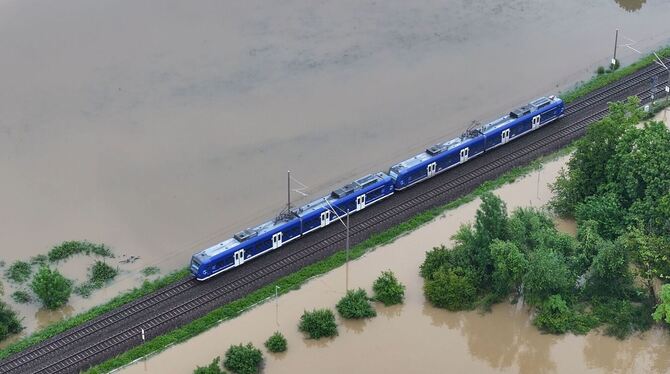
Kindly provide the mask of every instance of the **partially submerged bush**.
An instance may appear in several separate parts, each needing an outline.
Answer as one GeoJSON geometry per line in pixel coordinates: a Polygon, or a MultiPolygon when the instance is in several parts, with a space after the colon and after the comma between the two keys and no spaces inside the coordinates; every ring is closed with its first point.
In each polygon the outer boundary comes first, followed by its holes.
{"type": "Polygon", "coordinates": [[[103,244],[94,244],[87,241],[66,241],[52,248],[48,253],[48,258],[50,262],[53,262],[66,259],[71,256],[79,254],[96,255],[103,257],[114,257],[109,247],[103,244]]]}
{"type": "Polygon", "coordinates": [[[220,362],[220,357],[216,357],[209,365],[205,367],[201,367],[199,366],[195,369],[193,373],[196,374],[223,374],[224,372],[221,367],[220,362]]]}
{"type": "Polygon", "coordinates": [[[348,319],[353,319],[370,318],[376,316],[376,312],[370,303],[365,290],[360,288],[356,290],[349,290],[343,298],[337,303],[336,307],[341,316],[348,319]]]}
{"type": "Polygon", "coordinates": [[[299,323],[299,330],[307,334],[310,339],[318,339],[322,337],[332,337],[338,335],[337,326],[334,314],[330,309],[316,309],[310,312],[304,311],[299,323]]]}
{"type": "Polygon", "coordinates": [[[55,309],[67,303],[72,291],[72,282],[63,276],[56,270],[51,270],[49,267],[45,266],[40,268],[34,277],[31,286],[32,290],[40,299],[45,307],[49,309],[55,309]]]}
{"type": "Polygon", "coordinates": [[[0,340],[5,339],[8,335],[13,334],[20,332],[23,328],[20,323],[17,317],[15,312],[7,306],[4,302],[0,301],[0,340]]]}
{"type": "Polygon", "coordinates": [[[11,280],[18,283],[22,283],[26,281],[30,278],[32,271],[30,264],[26,262],[22,261],[15,261],[6,271],[6,277],[11,280]]]}
{"type": "Polygon", "coordinates": [[[17,290],[19,291],[15,291],[12,295],[12,299],[16,302],[21,304],[25,303],[29,303],[31,301],[31,297],[29,293],[25,291],[21,290],[17,290]]]}
{"type": "Polygon", "coordinates": [[[150,266],[142,269],[141,272],[146,277],[157,274],[161,271],[160,270],[158,267],[154,266],[150,266]]]}
{"type": "Polygon", "coordinates": [[[271,352],[275,353],[282,352],[286,351],[287,347],[287,341],[285,337],[277,330],[265,343],[265,347],[271,352]]]}
{"type": "Polygon", "coordinates": [[[533,322],[540,330],[554,334],[562,334],[570,330],[573,319],[573,313],[566,303],[560,295],[553,295],[539,306],[537,314],[533,322]]]}
{"type": "Polygon", "coordinates": [[[433,280],[426,279],[424,285],[424,292],[426,297],[434,306],[453,311],[465,310],[473,308],[477,293],[475,285],[471,274],[463,269],[459,268],[446,270],[445,268],[441,268],[433,274],[433,280]]]}
{"type": "Polygon", "coordinates": [[[232,345],[225,354],[224,367],[236,374],[255,374],[259,372],[263,359],[262,352],[250,343],[246,345],[232,345]]]}
{"type": "Polygon", "coordinates": [[[89,281],[100,288],[106,283],[107,283],[114,279],[118,274],[118,270],[101,261],[96,261],[94,265],[92,266],[89,281]]]}
{"type": "Polygon", "coordinates": [[[404,298],[405,286],[399,282],[392,271],[384,271],[375,281],[373,284],[374,299],[384,303],[385,306],[402,303],[404,298]]]}

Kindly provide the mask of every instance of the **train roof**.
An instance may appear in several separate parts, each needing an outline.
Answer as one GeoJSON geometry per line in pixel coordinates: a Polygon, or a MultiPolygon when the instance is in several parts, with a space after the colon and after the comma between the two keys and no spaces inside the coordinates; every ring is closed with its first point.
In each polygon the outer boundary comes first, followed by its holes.
{"type": "Polygon", "coordinates": [[[319,210],[333,204],[338,200],[360,190],[379,182],[388,177],[388,175],[382,172],[379,172],[374,174],[369,174],[339,188],[334,190],[327,196],[320,198],[293,210],[293,213],[298,216],[302,217],[314,211],[319,210]]]}
{"type": "Polygon", "coordinates": [[[331,192],[331,194],[297,208],[291,210],[288,214],[284,214],[277,218],[254,227],[248,228],[237,233],[233,237],[199,252],[194,256],[205,258],[211,258],[246,241],[262,235],[283,225],[298,217],[302,217],[309,213],[333,204],[339,199],[376,183],[389,176],[382,172],[370,174],[358,179],[353,182],[331,192]]]}
{"type": "Polygon", "coordinates": [[[508,124],[512,122],[518,118],[538,111],[547,105],[561,101],[561,99],[555,96],[551,96],[547,97],[541,97],[534,100],[525,105],[514,109],[507,115],[490,122],[478,128],[478,130],[484,133],[508,124]]]}
{"type": "Polygon", "coordinates": [[[466,136],[462,136],[450,140],[446,142],[434,145],[428,148],[423,152],[411,158],[394,165],[390,169],[397,173],[420,164],[430,159],[436,155],[456,147],[473,138],[466,136]]]}

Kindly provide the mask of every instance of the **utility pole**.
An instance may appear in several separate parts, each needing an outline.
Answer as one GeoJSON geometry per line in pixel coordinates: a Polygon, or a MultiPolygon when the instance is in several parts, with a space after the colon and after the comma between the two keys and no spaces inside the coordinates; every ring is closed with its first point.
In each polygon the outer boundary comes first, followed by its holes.
{"type": "Polygon", "coordinates": [[[287,179],[288,187],[287,191],[288,199],[287,211],[290,211],[291,207],[290,194],[291,196],[290,179],[291,181],[290,174],[290,170],[288,170],[287,173],[287,179]]]}
{"type": "Polygon", "coordinates": [[[612,62],[611,60],[611,65],[610,69],[613,71],[616,65],[616,57],[618,38],[618,29],[616,29],[615,34],[614,52],[612,62]]]}
{"type": "Polygon", "coordinates": [[[347,292],[349,289],[348,285],[349,271],[349,253],[350,247],[349,220],[349,209],[347,209],[347,213],[346,234],[346,288],[347,292]]]}

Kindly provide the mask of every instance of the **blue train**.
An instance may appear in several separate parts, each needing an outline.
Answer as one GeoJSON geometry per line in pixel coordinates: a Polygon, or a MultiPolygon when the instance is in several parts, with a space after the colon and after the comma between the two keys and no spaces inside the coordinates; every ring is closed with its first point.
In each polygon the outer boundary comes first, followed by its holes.
{"type": "Polygon", "coordinates": [[[564,103],[559,97],[549,96],[540,98],[513,110],[507,115],[486,124],[470,128],[460,137],[430,147],[424,152],[390,167],[388,173],[380,172],[368,175],[333,191],[328,195],[297,208],[291,209],[273,220],[239,232],[229,239],[192,255],[190,270],[197,279],[201,281],[238,266],[254,258],[328,225],[339,218],[361,210],[392,195],[395,191],[400,191],[467,161],[472,158],[543,126],[561,117],[564,112],[564,103]]]}

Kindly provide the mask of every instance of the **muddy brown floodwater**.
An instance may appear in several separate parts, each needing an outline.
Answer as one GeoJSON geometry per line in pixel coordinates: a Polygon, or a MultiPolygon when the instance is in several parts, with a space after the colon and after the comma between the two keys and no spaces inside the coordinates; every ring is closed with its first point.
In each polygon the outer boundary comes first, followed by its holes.
{"type": "MultiPolygon", "coordinates": [[[[88,302],[75,297],[71,305],[77,313],[139,282],[137,271],[147,265],[158,265],[164,273],[187,264],[192,253],[278,212],[285,199],[285,170],[309,186],[310,200],[339,184],[370,172],[381,170],[435,142],[460,134],[472,120],[486,121],[531,98],[554,93],[590,76],[597,66],[609,63],[614,28],[622,29],[621,38],[643,52],[668,41],[670,1],[501,0],[408,2],[404,0],[319,2],[292,0],[269,4],[263,1],[222,2],[213,0],[177,1],[0,0],[0,258],[8,263],[42,253],[63,240],[87,240],[109,244],[117,255],[140,256],[141,260],[126,269],[110,291],[95,294],[88,302]]],[[[631,49],[620,47],[618,54],[624,63],[639,58],[631,49]]],[[[19,306],[3,297],[31,320],[37,306],[19,306]]],[[[30,330],[39,323],[26,321],[30,330]]]]}
{"type": "MultiPolygon", "coordinates": [[[[532,324],[527,306],[504,303],[494,306],[492,312],[483,315],[476,311],[454,313],[434,308],[425,301],[418,269],[428,249],[441,244],[452,244],[449,239],[461,224],[472,221],[480,201],[478,199],[445,214],[432,222],[386,246],[380,248],[349,264],[349,283],[351,288],[362,287],[371,292],[371,284],[381,271],[391,269],[407,287],[405,304],[391,307],[375,304],[378,317],[363,321],[346,321],[338,318],[339,335],[333,339],[307,340],[297,331],[297,322],[304,309],[328,307],[332,309],[346,291],[346,265],[310,281],[299,289],[269,301],[186,342],[121,370],[123,374],[140,373],[191,373],[196,366],[208,364],[214,357],[223,355],[229,345],[250,341],[258,347],[277,329],[288,338],[288,351],[278,355],[265,353],[265,373],[380,373],[547,373],[596,373],[665,372],[670,368],[670,342],[667,332],[659,329],[622,341],[593,333],[585,336],[557,336],[541,334],[532,324]]],[[[546,185],[553,181],[567,157],[546,164],[542,170],[494,192],[505,200],[510,211],[519,206],[543,206],[552,195],[546,185]]]]}

